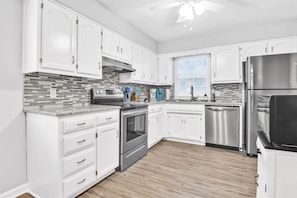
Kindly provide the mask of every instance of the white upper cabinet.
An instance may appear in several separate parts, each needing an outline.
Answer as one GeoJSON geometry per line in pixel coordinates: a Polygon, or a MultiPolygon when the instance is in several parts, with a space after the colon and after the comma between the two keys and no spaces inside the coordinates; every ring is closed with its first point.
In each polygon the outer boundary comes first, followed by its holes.
{"type": "Polygon", "coordinates": [[[23,49],[23,72],[25,73],[40,72],[74,76],[102,79],[101,64],[102,59],[101,54],[101,26],[82,17],[80,15],[58,3],[46,0],[26,0],[24,4],[23,49]]]}
{"type": "Polygon", "coordinates": [[[166,56],[159,56],[158,59],[158,83],[161,85],[172,85],[172,76],[173,62],[173,58],[166,56]]]}
{"type": "Polygon", "coordinates": [[[149,69],[150,82],[154,83],[152,84],[157,84],[158,80],[158,61],[157,56],[156,54],[152,52],[151,54],[150,52],[150,58],[149,67],[150,71],[149,69]]]}
{"type": "Polygon", "coordinates": [[[245,43],[240,45],[240,53],[241,61],[246,61],[246,58],[250,56],[259,56],[267,54],[268,50],[268,43],[265,41],[261,41],[259,42],[255,42],[245,43]]]}
{"type": "Polygon", "coordinates": [[[103,28],[102,41],[102,53],[109,56],[113,58],[118,58],[119,56],[119,36],[118,34],[103,28]]]}
{"type": "Polygon", "coordinates": [[[42,31],[41,66],[42,68],[74,72],[76,68],[76,22],[77,16],[71,12],[59,6],[49,2],[45,1],[44,4],[44,8],[42,14],[42,31]]]}
{"type": "Polygon", "coordinates": [[[132,42],[131,42],[128,40],[122,37],[120,39],[120,58],[125,61],[128,62],[132,62],[133,54],[133,46],[132,42]]]}
{"type": "Polygon", "coordinates": [[[268,46],[268,50],[269,54],[278,54],[293,53],[297,52],[297,37],[289,37],[291,38],[287,38],[277,39],[269,40],[268,46]]]}
{"type": "Polygon", "coordinates": [[[211,77],[211,81],[213,84],[218,83],[238,83],[242,82],[241,67],[240,61],[239,58],[239,45],[229,45],[231,46],[226,46],[215,48],[213,52],[212,62],[211,77]]]}
{"type": "Polygon", "coordinates": [[[136,71],[132,73],[132,81],[141,81],[143,77],[143,48],[137,45],[134,45],[133,48],[133,58],[132,67],[137,70],[136,71]]]}
{"type": "Polygon", "coordinates": [[[151,78],[150,73],[150,54],[148,50],[143,49],[142,58],[143,72],[143,76],[142,80],[145,82],[150,82],[151,78]]]}
{"type": "Polygon", "coordinates": [[[102,31],[101,27],[88,20],[81,17],[79,17],[78,20],[78,41],[77,66],[78,64],[77,72],[79,73],[97,76],[97,77],[102,78],[102,66],[101,43],[101,31],[102,31]]]}
{"type": "Polygon", "coordinates": [[[133,43],[130,41],[121,36],[116,33],[111,31],[104,28],[103,30],[102,39],[102,51],[103,55],[112,58],[125,62],[130,63],[132,63],[133,49],[133,43]]]}

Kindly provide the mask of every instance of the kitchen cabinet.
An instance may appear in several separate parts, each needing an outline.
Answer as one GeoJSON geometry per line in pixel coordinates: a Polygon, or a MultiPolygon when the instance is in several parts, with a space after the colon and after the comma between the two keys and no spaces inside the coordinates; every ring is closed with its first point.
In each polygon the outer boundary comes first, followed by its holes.
{"type": "Polygon", "coordinates": [[[240,52],[241,60],[246,62],[246,58],[250,56],[257,56],[268,55],[279,54],[292,53],[296,53],[297,51],[297,37],[287,37],[289,38],[284,38],[268,40],[253,42],[246,43],[240,44],[240,52]]]}
{"type": "Polygon", "coordinates": [[[42,64],[41,65],[42,68],[58,70],[74,72],[76,68],[76,37],[77,33],[76,29],[76,25],[77,16],[73,13],[53,3],[46,1],[44,1],[42,13],[42,31],[41,60],[42,64]]]}
{"type": "Polygon", "coordinates": [[[98,133],[97,140],[97,166],[98,176],[99,178],[104,177],[112,171],[119,166],[119,123],[118,121],[116,122],[111,124],[100,126],[97,127],[97,135],[98,133]]]}
{"type": "Polygon", "coordinates": [[[158,84],[161,85],[172,85],[173,83],[173,72],[172,74],[173,68],[173,58],[165,55],[162,55],[158,57],[158,84]]]}
{"type": "Polygon", "coordinates": [[[101,42],[101,31],[102,31],[101,27],[82,17],[78,17],[78,45],[77,50],[78,48],[77,59],[77,72],[80,73],[95,76],[100,79],[102,78],[102,65],[101,42]]]}
{"type": "Polygon", "coordinates": [[[168,129],[167,134],[168,132],[167,138],[170,140],[176,140],[199,144],[201,145],[205,145],[205,119],[204,115],[205,115],[204,105],[177,104],[166,105],[167,117],[168,121],[167,122],[168,129]]]}
{"type": "Polygon", "coordinates": [[[128,40],[123,37],[122,37],[116,33],[104,28],[103,27],[102,40],[102,51],[103,55],[108,57],[111,58],[116,59],[120,61],[128,63],[132,63],[133,47],[133,43],[128,40]]]}
{"type": "Polygon", "coordinates": [[[148,112],[148,148],[150,148],[154,145],[161,141],[163,137],[164,117],[164,106],[162,105],[149,105],[148,112]]]}
{"type": "Polygon", "coordinates": [[[246,61],[246,58],[250,56],[257,56],[266,55],[268,51],[268,43],[265,41],[258,41],[260,42],[255,42],[245,43],[240,45],[240,53],[241,61],[246,61]]]}
{"type": "Polygon", "coordinates": [[[297,165],[297,153],[295,152],[283,151],[271,149],[265,149],[259,138],[257,141],[257,147],[259,151],[258,154],[258,167],[256,179],[257,179],[256,183],[257,187],[257,193],[256,198],[276,198],[281,197],[292,198],[296,197],[297,190],[296,187],[297,178],[297,174],[295,170],[297,165]]]}
{"type": "Polygon", "coordinates": [[[211,76],[211,80],[212,84],[221,83],[241,83],[242,81],[242,76],[241,72],[242,72],[239,56],[239,45],[232,45],[228,46],[225,46],[216,48],[213,50],[212,57],[211,76]]]}
{"type": "Polygon", "coordinates": [[[24,1],[23,52],[23,73],[41,72],[58,74],[99,79],[102,79],[101,62],[101,27],[96,23],[81,16],[77,13],[56,2],[45,0],[30,0],[24,1]]]}
{"type": "Polygon", "coordinates": [[[268,54],[279,54],[292,53],[296,53],[297,51],[297,37],[288,37],[290,38],[285,38],[275,39],[269,40],[268,45],[268,54]]]}
{"type": "Polygon", "coordinates": [[[149,84],[156,85],[158,81],[158,66],[157,55],[149,50],[135,44],[134,43],[133,52],[133,58],[132,67],[137,70],[136,71],[131,73],[121,73],[120,76],[120,83],[134,83],[149,84]]]}
{"type": "Polygon", "coordinates": [[[65,116],[60,117],[31,113],[27,113],[27,148],[28,182],[30,185],[30,190],[39,197],[55,197],[59,198],[70,197],[74,197],[86,190],[114,172],[119,164],[119,109],[99,112],[65,116]]]}

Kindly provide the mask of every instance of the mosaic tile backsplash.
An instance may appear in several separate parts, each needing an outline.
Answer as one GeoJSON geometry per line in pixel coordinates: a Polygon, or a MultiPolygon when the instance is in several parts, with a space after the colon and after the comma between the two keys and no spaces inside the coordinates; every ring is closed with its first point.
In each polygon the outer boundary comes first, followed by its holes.
{"type": "MultiPolygon", "coordinates": [[[[27,109],[50,108],[60,107],[83,106],[90,104],[90,89],[94,87],[103,88],[121,88],[124,86],[128,85],[133,88],[137,86],[144,92],[149,96],[149,88],[156,88],[156,86],[145,85],[135,84],[119,84],[119,73],[111,73],[103,73],[103,79],[100,80],[84,78],[59,75],[43,73],[38,73],[26,74],[24,77],[24,108],[27,109]],[[56,89],[57,97],[55,98],[50,98],[50,87],[54,88],[56,89]]],[[[166,87],[158,87],[161,88],[168,88],[166,87]]]]}
{"type": "Polygon", "coordinates": [[[242,101],[242,97],[243,85],[241,84],[213,84],[211,88],[216,91],[220,92],[220,96],[216,96],[216,101],[219,102],[236,103],[241,103],[242,101]]]}

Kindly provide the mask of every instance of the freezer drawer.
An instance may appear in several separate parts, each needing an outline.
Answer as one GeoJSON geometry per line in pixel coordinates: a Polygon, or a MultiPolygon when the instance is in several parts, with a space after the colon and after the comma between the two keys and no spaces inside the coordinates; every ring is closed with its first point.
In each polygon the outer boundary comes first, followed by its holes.
{"type": "Polygon", "coordinates": [[[222,146],[226,146],[235,148],[239,148],[239,125],[240,121],[239,118],[240,116],[239,107],[235,107],[213,106],[206,106],[206,112],[205,116],[206,126],[206,143],[209,144],[213,144],[222,146]]]}

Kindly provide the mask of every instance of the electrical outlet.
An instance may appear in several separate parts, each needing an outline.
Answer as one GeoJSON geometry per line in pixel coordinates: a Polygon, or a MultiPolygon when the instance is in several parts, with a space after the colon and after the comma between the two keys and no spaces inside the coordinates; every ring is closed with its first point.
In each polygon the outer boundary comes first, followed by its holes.
{"type": "Polygon", "coordinates": [[[57,97],[56,88],[53,88],[51,85],[50,90],[50,98],[56,98],[57,97]]]}

